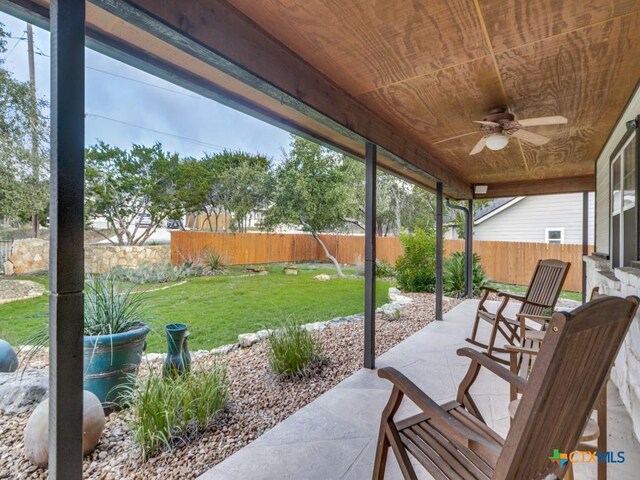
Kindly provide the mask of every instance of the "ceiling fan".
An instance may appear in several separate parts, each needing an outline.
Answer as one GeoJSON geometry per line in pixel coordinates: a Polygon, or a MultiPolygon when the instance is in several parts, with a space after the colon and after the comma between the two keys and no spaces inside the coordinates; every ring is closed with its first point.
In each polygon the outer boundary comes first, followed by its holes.
{"type": "Polygon", "coordinates": [[[551,116],[516,120],[514,115],[503,108],[499,107],[491,110],[487,116],[480,120],[473,122],[480,124],[483,136],[469,153],[470,155],[474,155],[482,151],[485,146],[491,150],[500,150],[506,147],[509,141],[510,137],[515,137],[523,141],[531,144],[537,146],[543,145],[550,141],[550,138],[525,130],[522,128],[533,126],[554,125],[565,124],[569,122],[564,116],[551,116]]]}

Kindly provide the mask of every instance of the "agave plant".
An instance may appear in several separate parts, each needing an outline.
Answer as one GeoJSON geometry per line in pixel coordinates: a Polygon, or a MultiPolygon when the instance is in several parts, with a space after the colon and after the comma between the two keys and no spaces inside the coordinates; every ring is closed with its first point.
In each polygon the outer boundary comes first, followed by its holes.
{"type": "Polygon", "coordinates": [[[133,294],[132,288],[123,288],[111,275],[93,275],[88,278],[84,299],[84,335],[105,335],[121,333],[128,331],[143,323],[144,317],[142,309],[143,305],[143,296],[133,294]]]}

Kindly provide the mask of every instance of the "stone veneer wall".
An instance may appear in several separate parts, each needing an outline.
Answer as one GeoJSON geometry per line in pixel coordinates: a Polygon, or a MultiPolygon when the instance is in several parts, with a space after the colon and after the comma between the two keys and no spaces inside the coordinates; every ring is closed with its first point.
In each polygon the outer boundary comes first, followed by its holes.
{"type": "MultiPolygon", "coordinates": [[[[638,312],[632,324],[618,355],[612,373],[612,379],[618,388],[622,399],[631,417],[636,438],[640,439],[640,312],[638,312]]],[[[600,287],[600,292],[609,295],[625,297],[631,295],[640,296],[640,269],[627,267],[610,270],[609,261],[596,256],[585,256],[584,260],[587,268],[587,291],[590,292],[595,286],[600,287]]]]}
{"type": "MultiPolygon", "coordinates": [[[[104,273],[108,272],[117,265],[130,268],[136,268],[144,264],[162,264],[171,262],[171,250],[169,245],[153,246],[123,246],[101,245],[86,245],[85,250],[85,272],[90,273],[104,273]]],[[[41,239],[24,239],[14,241],[7,261],[4,265],[4,270],[6,275],[31,273],[33,272],[47,270],[49,261],[49,242],[41,239]]]]}

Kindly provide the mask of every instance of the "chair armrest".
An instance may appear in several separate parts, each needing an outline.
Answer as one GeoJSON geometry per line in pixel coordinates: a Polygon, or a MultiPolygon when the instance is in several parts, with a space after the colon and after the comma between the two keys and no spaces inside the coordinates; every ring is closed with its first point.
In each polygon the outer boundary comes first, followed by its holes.
{"type": "MultiPolygon", "coordinates": [[[[552,316],[540,315],[524,314],[519,314],[515,315],[520,319],[528,319],[536,321],[540,322],[538,323],[544,322],[548,322],[551,320],[552,316]]],[[[533,304],[532,302],[527,302],[525,303],[529,303],[533,304]]],[[[550,308],[552,307],[547,307],[550,308]]]]}
{"type": "Polygon", "coordinates": [[[523,296],[507,292],[498,292],[498,296],[503,297],[505,297],[509,299],[513,299],[521,302],[525,302],[527,301],[525,297],[523,296]]]}
{"type": "Polygon", "coordinates": [[[504,348],[507,352],[512,353],[520,353],[524,354],[537,355],[539,352],[539,350],[535,350],[511,345],[505,345],[504,348]]]}
{"type": "Polygon", "coordinates": [[[472,363],[470,366],[470,371],[474,366],[474,364],[484,367],[501,378],[506,381],[512,386],[519,390],[523,390],[527,384],[526,380],[517,375],[497,362],[493,360],[484,354],[470,348],[462,348],[457,350],[457,354],[460,356],[465,356],[471,359],[472,363]]]}
{"type": "Polygon", "coordinates": [[[479,288],[481,289],[479,290],[483,290],[492,293],[499,293],[499,291],[493,288],[485,286],[483,286],[479,288]]]}
{"type": "Polygon", "coordinates": [[[459,442],[475,451],[492,459],[497,460],[500,450],[496,444],[490,442],[485,438],[479,435],[456,419],[421,390],[410,380],[397,370],[391,367],[386,367],[378,370],[378,376],[389,380],[400,392],[406,396],[424,412],[424,414],[430,417],[434,424],[447,433],[453,438],[459,442]]]}

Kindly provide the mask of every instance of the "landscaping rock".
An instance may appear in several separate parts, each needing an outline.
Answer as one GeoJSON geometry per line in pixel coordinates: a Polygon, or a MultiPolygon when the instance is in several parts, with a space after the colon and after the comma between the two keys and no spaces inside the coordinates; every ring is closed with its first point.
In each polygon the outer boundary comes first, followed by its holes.
{"type": "Polygon", "coordinates": [[[240,347],[245,348],[249,347],[253,345],[259,341],[260,339],[256,333],[247,333],[245,334],[240,334],[238,337],[238,343],[240,347]]]}
{"type": "Polygon", "coordinates": [[[3,265],[5,275],[10,276],[14,274],[14,268],[13,263],[9,261],[5,261],[3,265]]]}
{"type": "Polygon", "coordinates": [[[319,281],[328,281],[331,279],[330,275],[322,274],[318,274],[320,275],[317,275],[313,278],[319,281]]]}
{"type": "Polygon", "coordinates": [[[18,365],[18,361],[17,356],[14,350],[9,343],[1,339],[0,340],[0,372],[13,372],[17,369],[18,365]]]}
{"type": "Polygon", "coordinates": [[[286,268],[285,266],[284,271],[284,273],[287,275],[298,275],[298,271],[297,268],[286,268]]]}
{"type": "Polygon", "coordinates": [[[402,295],[401,291],[394,287],[390,287],[388,293],[389,302],[393,303],[408,304],[412,303],[412,299],[408,296],[402,295]]]}
{"type": "Polygon", "coordinates": [[[49,382],[48,375],[48,370],[43,369],[25,371],[23,375],[19,372],[15,373],[0,373],[0,411],[4,411],[10,413],[31,411],[47,394],[49,382]]]}
{"type": "MultiPolygon", "coordinates": [[[[26,457],[34,464],[40,467],[46,467],[48,463],[48,441],[49,419],[49,399],[45,399],[38,405],[29,418],[24,431],[24,449],[26,457]]],[[[85,390],[83,398],[83,456],[94,450],[99,441],[105,426],[106,420],[102,406],[98,398],[92,393],[85,390]]]]}
{"type": "Polygon", "coordinates": [[[239,345],[236,343],[234,344],[230,344],[215,348],[210,351],[211,354],[218,355],[223,355],[228,353],[236,349],[239,345]]]}

